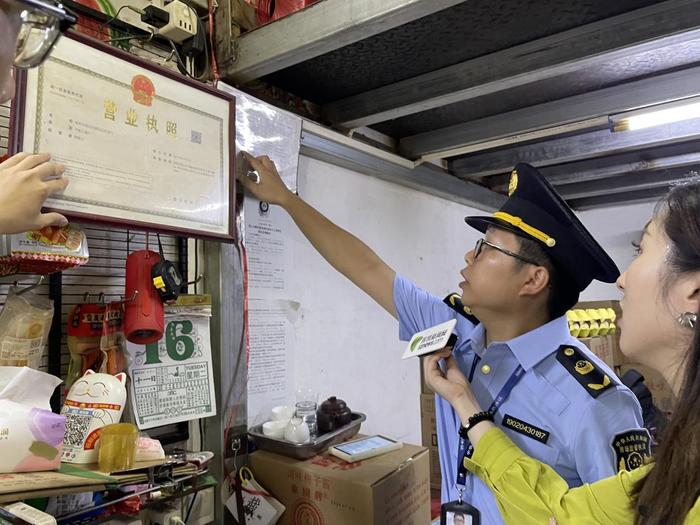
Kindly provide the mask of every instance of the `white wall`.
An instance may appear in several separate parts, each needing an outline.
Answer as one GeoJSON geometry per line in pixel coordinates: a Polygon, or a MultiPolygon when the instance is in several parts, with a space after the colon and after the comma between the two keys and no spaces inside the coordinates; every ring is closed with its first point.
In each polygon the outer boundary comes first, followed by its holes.
{"type": "MultiPolygon", "coordinates": [[[[613,207],[580,212],[579,218],[608,253],[622,272],[628,266],[634,255],[633,242],[638,242],[647,221],[651,218],[655,203],[646,203],[613,207]]],[[[613,284],[607,284],[594,281],[581,295],[581,300],[591,300],[620,299],[620,294],[613,284]]]]}
{"type": "MultiPolygon", "coordinates": [[[[290,242],[295,266],[304,277],[294,284],[294,295],[301,301],[301,314],[296,328],[296,384],[316,384],[323,399],[333,394],[345,399],[352,409],[367,413],[368,420],[361,430],[366,433],[383,433],[407,442],[420,443],[419,386],[418,360],[401,360],[404,344],[398,341],[398,323],[347,280],[335,272],[315,251],[295,227],[290,242]]],[[[299,195],[333,221],[366,242],[393,268],[436,295],[443,296],[457,289],[465,252],[472,247],[479,234],[463,222],[463,216],[482,212],[436,197],[302,156],[299,167],[299,195]]],[[[581,212],[580,218],[623,270],[633,256],[632,240],[636,240],[653,210],[652,203],[581,212]]],[[[581,295],[584,300],[618,298],[614,285],[594,283],[581,295]]]]}
{"type": "MultiPolygon", "coordinates": [[[[353,410],[367,413],[368,420],[361,430],[366,433],[383,433],[408,442],[420,443],[419,380],[418,360],[401,360],[405,344],[398,340],[398,323],[378,305],[328,265],[315,251],[298,230],[294,229],[291,242],[295,265],[306,278],[295,283],[295,296],[301,301],[301,316],[297,326],[295,374],[297,384],[317,383],[323,399],[334,393],[344,399],[353,410]]],[[[480,212],[446,200],[307,158],[302,156],[299,167],[299,195],[329,218],[367,243],[394,269],[440,297],[457,290],[464,253],[473,246],[479,234],[464,223],[463,216],[480,212]]]]}

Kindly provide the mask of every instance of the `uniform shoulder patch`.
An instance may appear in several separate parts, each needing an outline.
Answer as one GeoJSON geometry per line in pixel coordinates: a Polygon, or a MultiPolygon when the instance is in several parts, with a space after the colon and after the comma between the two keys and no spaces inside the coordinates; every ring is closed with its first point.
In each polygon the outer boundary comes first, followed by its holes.
{"type": "Polygon", "coordinates": [[[647,463],[651,458],[651,438],[647,428],[637,428],[617,434],[612,439],[611,446],[615,454],[616,463],[618,471],[631,471],[647,463]]]}
{"type": "Polygon", "coordinates": [[[443,300],[444,303],[464,317],[468,319],[469,321],[475,325],[481,322],[472,314],[470,309],[463,304],[460,297],[457,293],[452,293],[445,297],[443,300]]]}
{"type": "Polygon", "coordinates": [[[597,398],[602,393],[615,385],[607,374],[600,369],[585,356],[576,346],[562,345],[557,351],[557,359],[593,398],[597,398]]]}

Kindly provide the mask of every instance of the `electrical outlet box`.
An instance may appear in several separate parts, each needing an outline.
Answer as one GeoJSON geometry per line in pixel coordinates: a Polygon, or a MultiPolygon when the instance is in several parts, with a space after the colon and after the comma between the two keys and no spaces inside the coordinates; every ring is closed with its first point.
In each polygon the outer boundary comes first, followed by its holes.
{"type": "MultiPolygon", "coordinates": [[[[141,21],[141,15],[131,9],[123,8],[119,13],[118,19],[123,22],[145,31],[151,31],[153,27],[141,21]]],[[[112,0],[112,5],[115,11],[126,5],[128,5],[142,9],[150,5],[163,9],[164,0],[112,0]]]]}
{"type": "Polygon", "coordinates": [[[163,8],[170,14],[170,20],[166,25],[159,29],[158,34],[167,38],[177,43],[181,43],[185,40],[196,35],[198,31],[197,16],[196,11],[180,0],[174,0],[163,8]]]}

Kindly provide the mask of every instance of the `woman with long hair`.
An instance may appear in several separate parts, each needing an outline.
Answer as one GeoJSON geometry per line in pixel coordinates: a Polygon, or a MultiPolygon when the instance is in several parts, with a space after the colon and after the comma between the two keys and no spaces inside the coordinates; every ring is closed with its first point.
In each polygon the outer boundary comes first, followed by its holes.
{"type": "Polygon", "coordinates": [[[524,454],[478,405],[467,380],[456,365],[449,349],[430,356],[423,363],[428,384],[454,407],[462,422],[461,434],[467,436],[474,448],[472,457],[464,460],[465,466],[489,486],[495,495],[505,522],[514,525],[544,525],[553,517],[560,524],[700,525],[700,328],[696,319],[700,308],[700,182],[675,187],[660,203],[645,229],[634,261],[616,282],[623,294],[620,343],[622,352],[633,361],[650,367],[660,372],[673,389],[677,399],[672,418],[660,441],[653,462],[630,472],[624,471],[613,477],[572,489],[552,468],[524,454]]]}

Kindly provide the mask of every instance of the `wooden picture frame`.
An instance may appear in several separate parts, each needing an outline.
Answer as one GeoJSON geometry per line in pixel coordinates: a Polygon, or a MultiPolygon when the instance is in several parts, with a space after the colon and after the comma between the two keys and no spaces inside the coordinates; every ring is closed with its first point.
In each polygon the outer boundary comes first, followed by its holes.
{"type": "Polygon", "coordinates": [[[235,237],[235,97],[76,32],[60,38],[48,59],[39,67],[18,72],[16,94],[10,117],[10,154],[24,151],[52,153],[52,159],[65,165],[70,184],[63,194],[49,197],[45,207],[75,219],[233,242],[235,237]]]}

